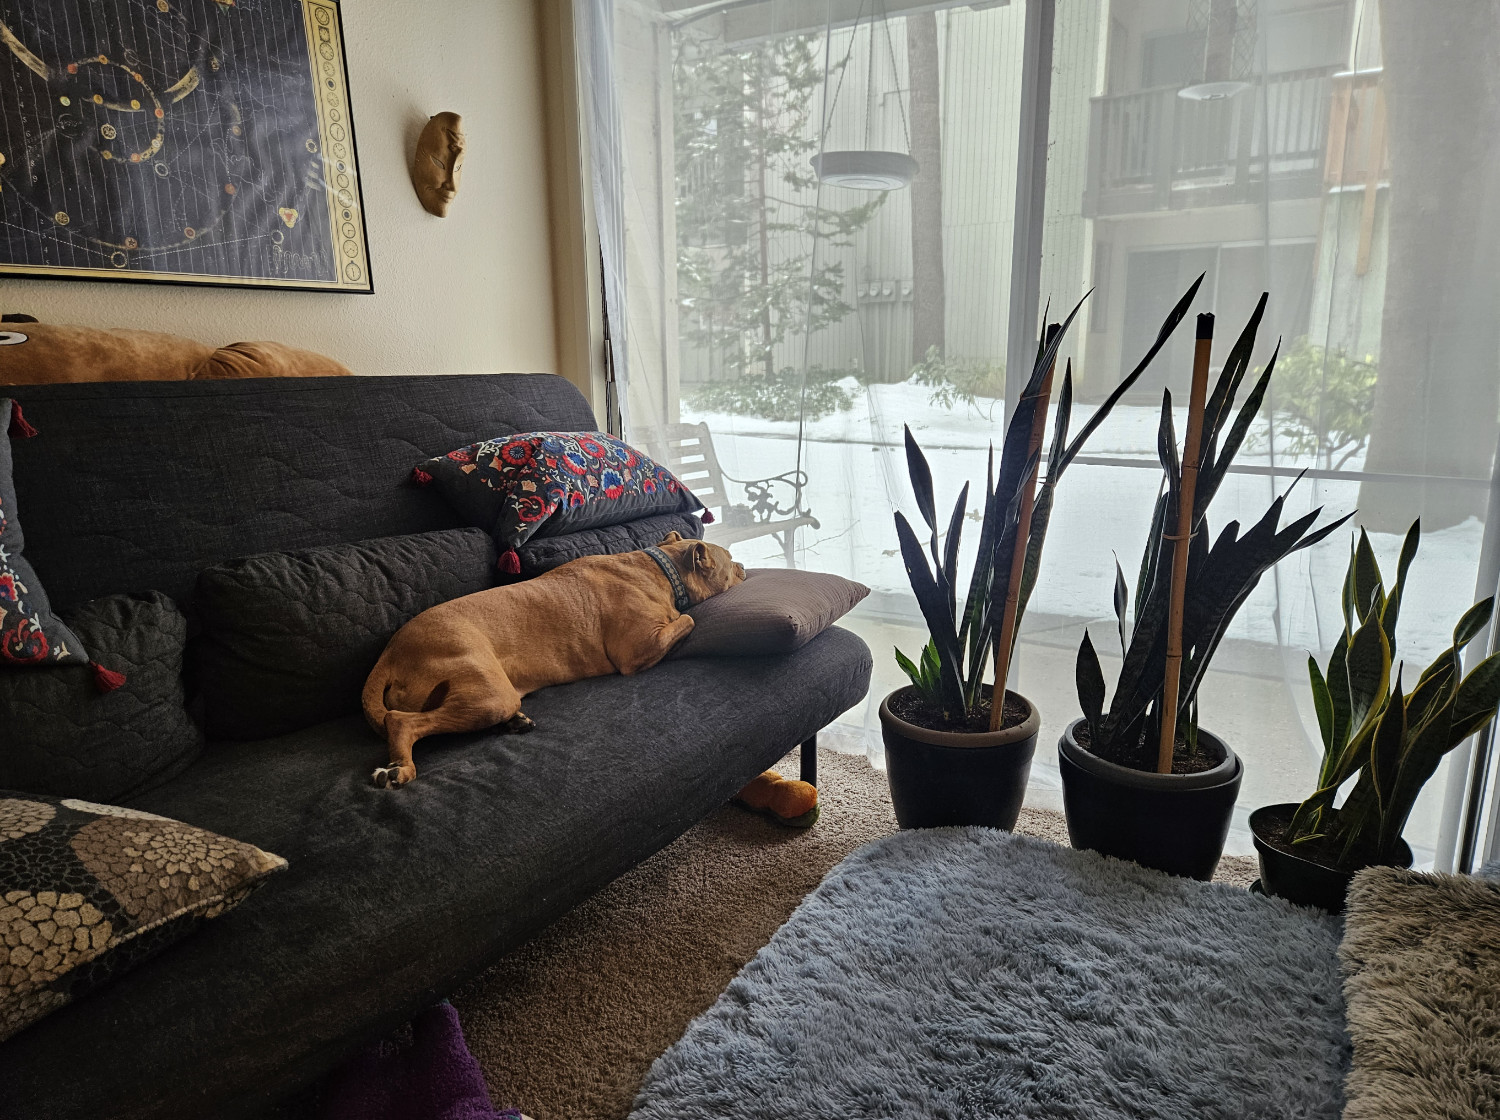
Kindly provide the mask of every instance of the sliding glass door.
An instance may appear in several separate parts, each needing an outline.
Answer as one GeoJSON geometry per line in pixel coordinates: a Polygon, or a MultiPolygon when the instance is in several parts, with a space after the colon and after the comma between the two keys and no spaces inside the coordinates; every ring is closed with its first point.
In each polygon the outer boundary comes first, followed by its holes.
{"type": "MultiPolygon", "coordinates": [[[[1424,538],[1398,638],[1409,681],[1449,644],[1452,625],[1469,603],[1494,591],[1494,570],[1479,578],[1500,406],[1500,274],[1495,253],[1494,155],[1472,138],[1500,127],[1500,107],[1486,77],[1500,44],[1492,19],[1459,4],[1244,0],[1061,0],[1056,4],[1042,276],[1045,291],[1096,285],[1088,328],[1074,339],[1083,393],[1096,398],[1116,384],[1191,276],[1206,274],[1198,309],[1218,312],[1221,335],[1243,323],[1263,290],[1271,294],[1257,356],[1265,362],[1279,341],[1281,358],[1264,415],[1237,474],[1216,501],[1217,524],[1262,510],[1273,495],[1290,491],[1288,517],[1320,506],[1336,517],[1356,510],[1384,565],[1392,568],[1406,527],[1420,516],[1424,538]],[[1444,62],[1439,45],[1471,34],[1481,38],[1444,62]]],[[[1309,651],[1324,662],[1341,629],[1339,593],[1350,542],[1343,533],[1277,567],[1244,606],[1203,693],[1204,719],[1242,749],[1247,763],[1239,820],[1260,804],[1302,798],[1322,748],[1306,679],[1309,651]]],[[[1190,363],[1184,338],[1104,430],[1062,516],[1126,559],[1138,556],[1145,528],[1137,516],[1118,532],[1097,529],[1107,507],[1156,482],[1154,413],[1163,384],[1183,398],[1190,363]]],[[[1080,613],[1109,633],[1109,570],[1089,570],[1056,545],[1041,606],[1060,617],[1059,645],[1071,647],[1080,613]],[[1074,596],[1068,577],[1089,589],[1074,596]]],[[[1407,832],[1422,861],[1451,849],[1458,802],[1441,837],[1448,766],[1425,792],[1407,832]]]]}
{"type": "MultiPolygon", "coordinates": [[[[836,572],[868,584],[872,594],[848,622],[876,651],[871,701],[842,719],[839,741],[881,760],[873,706],[902,682],[890,649],[916,652],[926,641],[891,529],[893,509],[913,510],[900,439],[908,424],[930,455],[941,499],[983,479],[987,446],[1001,435],[1007,394],[1049,303],[1054,318],[1093,288],[1068,343],[1083,412],[1109,392],[1148,347],[1165,312],[1199,274],[1205,277],[1195,310],[1217,312],[1222,354],[1264,290],[1271,293],[1256,362],[1281,349],[1271,399],[1213,512],[1214,526],[1256,515],[1289,489],[1288,516],[1322,506],[1332,518],[1355,510],[1388,564],[1408,523],[1421,516],[1424,539],[1401,629],[1399,655],[1416,673],[1441,649],[1459,613],[1496,579],[1486,531],[1500,407],[1500,206],[1493,196],[1500,103],[1487,74],[1500,53],[1500,31],[1458,0],[1020,0],[940,4],[902,0],[579,0],[611,5],[621,184],[604,202],[624,226],[613,264],[622,278],[626,436],[676,464],[717,515],[710,532],[749,566],[789,564],[836,572]]],[[[1116,555],[1128,572],[1140,557],[1159,478],[1154,439],[1163,386],[1184,400],[1191,346],[1185,330],[1108,421],[1063,486],[1013,682],[1041,705],[1048,745],[1076,712],[1072,662],[1085,627],[1108,658],[1116,555]]],[[[1271,572],[1242,609],[1203,695],[1203,722],[1233,742],[1248,764],[1233,850],[1249,850],[1243,816],[1262,803],[1302,798],[1315,774],[1320,746],[1306,681],[1307,654],[1325,658],[1340,629],[1338,593],[1350,541],[1339,535],[1271,572]]],[[[1407,834],[1422,861],[1451,861],[1470,778],[1461,754],[1429,785],[1407,834]]],[[[1049,745],[1034,766],[1032,803],[1057,805],[1057,775],[1049,745]]]]}

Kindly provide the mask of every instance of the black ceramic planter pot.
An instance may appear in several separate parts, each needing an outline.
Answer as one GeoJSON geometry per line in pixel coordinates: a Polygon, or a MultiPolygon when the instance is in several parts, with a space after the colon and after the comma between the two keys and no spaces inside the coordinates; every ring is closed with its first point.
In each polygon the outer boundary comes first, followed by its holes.
{"type": "MultiPolygon", "coordinates": [[[[1258,857],[1262,891],[1300,905],[1317,907],[1335,914],[1344,912],[1347,890],[1357,869],[1346,871],[1281,851],[1264,840],[1261,834],[1271,822],[1288,823],[1297,807],[1296,802],[1262,806],[1250,815],[1249,821],[1258,857]]],[[[1406,842],[1401,840],[1395,867],[1409,868],[1413,862],[1413,854],[1406,842]]]]}
{"type": "Polygon", "coordinates": [[[1040,724],[1039,714],[1034,704],[1012,691],[1006,694],[1027,704],[1031,713],[1021,725],[991,733],[942,732],[911,724],[894,715],[890,709],[891,698],[912,691],[910,685],[887,696],[879,708],[889,784],[894,809],[901,828],[977,825],[1012,830],[1023,802],[1040,724]]]}
{"type": "Polygon", "coordinates": [[[1225,760],[1213,769],[1198,774],[1163,775],[1135,770],[1100,759],[1076,743],[1075,732],[1085,722],[1079,719],[1068,727],[1059,742],[1059,761],[1066,817],[1072,845],[1078,849],[1088,849],[1177,875],[1209,882],[1223,851],[1243,773],[1242,763],[1223,741],[1200,729],[1199,736],[1223,750],[1225,760]]]}

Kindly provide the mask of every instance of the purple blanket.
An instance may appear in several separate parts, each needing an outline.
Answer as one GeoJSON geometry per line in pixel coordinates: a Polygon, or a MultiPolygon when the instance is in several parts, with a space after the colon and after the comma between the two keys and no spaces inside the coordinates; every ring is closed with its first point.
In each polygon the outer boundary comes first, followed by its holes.
{"type": "Polygon", "coordinates": [[[479,1064],[467,1048],[455,1009],[446,1001],[419,1015],[412,1023],[413,1043],[405,1048],[388,1041],[374,1045],[330,1075],[324,1089],[325,1120],[522,1120],[519,1110],[498,1110],[492,1105],[479,1064]]]}

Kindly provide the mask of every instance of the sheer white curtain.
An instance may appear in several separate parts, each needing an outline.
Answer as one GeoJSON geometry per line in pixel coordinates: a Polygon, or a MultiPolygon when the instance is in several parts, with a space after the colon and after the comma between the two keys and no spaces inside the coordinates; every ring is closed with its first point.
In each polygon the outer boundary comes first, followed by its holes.
{"type": "MultiPolygon", "coordinates": [[[[880,757],[872,708],[902,681],[889,649],[918,650],[925,639],[890,527],[893,508],[912,509],[900,442],[909,423],[930,457],[941,496],[982,479],[986,447],[1002,430],[1008,354],[1024,353],[1045,304],[1064,309],[1094,288],[1067,346],[1084,412],[1144,353],[1166,311],[1197,274],[1207,275],[1195,310],[1217,312],[1224,353],[1262,291],[1271,293],[1257,360],[1282,347],[1272,398],[1210,520],[1255,518],[1300,475],[1287,511],[1358,512],[1388,564],[1409,521],[1422,516],[1425,536],[1403,619],[1399,655],[1418,672],[1439,651],[1463,607],[1492,591],[1500,559],[1489,510],[1500,404],[1500,151],[1483,140],[1500,128],[1500,24],[1494,4],[1446,0],[1033,0],[940,6],[903,0],[578,0],[597,39],[581,54],[610,53],[618,124],[598,205],[618,218],[604,256],[624,291],[610,297],[625,339],[627,435],[669,458],[691,425],[698,487],[727,475],[712,499],[737,556],[749,565],[797,563],[864,581],[873,594],[848,622],[876,651],[871,702],[843,719],[849,741],[880,757]],[[812,161],[827,151],[910,153],[920,168],[908,187],[859,191],[819,180],[812,161]]],[[[1115,554],[1128,571],[1140,556],[1158,480],[1154,443],[1161,388],[1186,381],[1191,343],[1183,336],[1109,420],[1063,485],[1014,680],[1042,708],[1046,741],[1074,716],[1073,659],[1084,627],[1109,633],[1115,554]]],[[[1233,849],[1249,848],[1243,820],[1256,806],[1308,793],[1320,749],[1305,676],[1308,652],[1324,659],[1338,632],[1338,596],[1349,540],[1341,535],[1269,574],[1241,612],[1203,693],[1204,722],[1232,740],[1248,764],[1233,849]]],[[[1407,834],[1421,860],[1451,865],[1473,776],[1458,753],[1425,792],[1407,834]]],[[[1032,803],[1057,805],[1055,765],[1044,748],[1034,768],[1032,803]]]]}
{"type": "MultiPolygon", "coordinates": [[[[588,145],[591,190],[599,243],[607,334],[611,344],[610,358],[615,385],[628,383],[629,353],[627,302],[629,294],[625,271],[626,221],[624,207],[624,140],[619,98],[615,38],[615,0],[573,0],[576,35],[575,51],[588,145]]],[[[619,416],[609,416],[607,423],[623,422],[629,407],[622,393],[610,401],[610,408],[619,410],[619,416]]]]}

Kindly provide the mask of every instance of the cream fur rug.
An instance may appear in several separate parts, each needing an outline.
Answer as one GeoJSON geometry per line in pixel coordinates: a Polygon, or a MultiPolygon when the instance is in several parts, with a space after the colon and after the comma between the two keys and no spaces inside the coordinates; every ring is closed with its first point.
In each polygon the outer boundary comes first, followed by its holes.
{"type": "Polygon", "coordinates": [[[1359,873],[1349,893],[1345,937],[1340,948],[1349,1031],[1354,1043],[1353,1067],[1346,1086],[1347,1106],[1343,1120],[1391,1120],[1408,1117],[1435,1120],[1492,1120],[1500,1115],[1500,884],[1475,878],[1376,868],[1359,873]]]}

